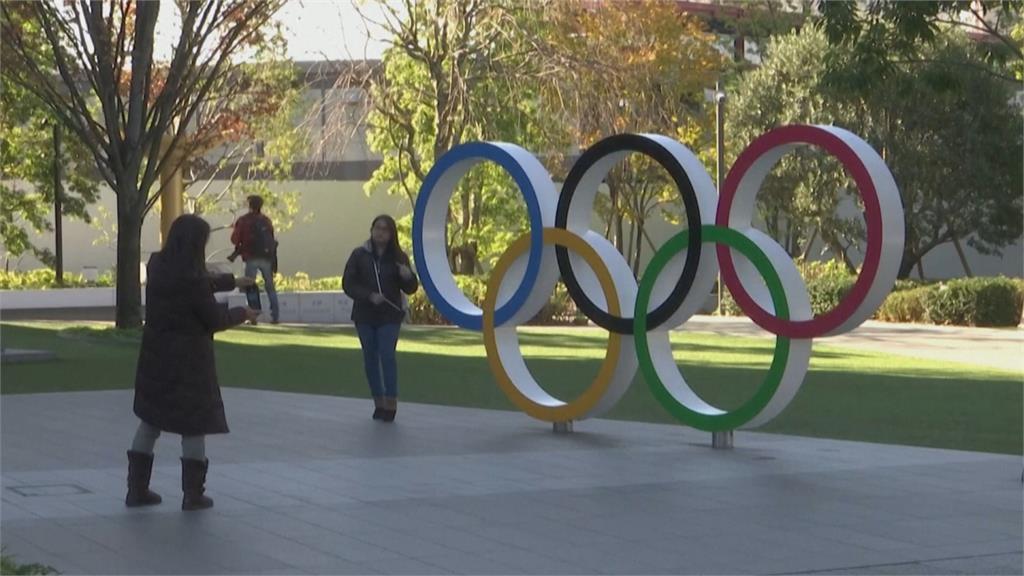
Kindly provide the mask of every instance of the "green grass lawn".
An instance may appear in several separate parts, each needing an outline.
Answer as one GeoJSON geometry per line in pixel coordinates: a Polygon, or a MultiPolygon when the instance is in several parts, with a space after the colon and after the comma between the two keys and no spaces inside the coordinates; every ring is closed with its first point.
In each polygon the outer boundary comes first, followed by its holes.
{"type": "MultiPolygon", "coordinates": [[[[804,386],[785,412],[762,430],[787,434],[1021,454],[1024,374],[817,345],[804,386]]],[[[362,397],[367,395],[357,337],[351,328],[262,327],[234,330],[217,336],[218,367],[222,386],[362,397]]],[[[6,347],[41,348],[57,351],[60,360],[45,364],[4,365],[0,374],[0,390],[3,394],[131,388],[133,381],[139,334],[120,334],[96,324],[39,323],[2,324],[2,340],[6,347]]],[[[450,328],[406,327],[399,348],[400,394],[404,401],[512,410],[512,406],[492,380],[479,333],[450,328]]],[[[703,397],[724,408],[737,407],[758,386],[770,361],[774,340],[679,333],[673,335],[673,346],[680,369],[703,397]]],[[[606,332],[588,328],[531,328],[520,330],[524,353],[536,377],[549,391],[564,398],[581,391],[596,373],[605,350],[606,332]]],[[[673,422],[640,379],[606,417],[651,422],[673,422]]]]}

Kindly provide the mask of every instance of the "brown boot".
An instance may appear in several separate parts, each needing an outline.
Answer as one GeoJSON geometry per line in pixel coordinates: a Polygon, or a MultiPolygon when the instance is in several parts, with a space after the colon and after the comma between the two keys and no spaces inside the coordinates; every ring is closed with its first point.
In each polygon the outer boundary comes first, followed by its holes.
{"type": "Polygon", "coordinates": [[[373,398],[375,406],[375,410],[372,417],[373,420],[382,420],[385,412],[385,408],[384,401],[383,397],[378,396],[374,396],[373,398]]]}
{"type": "Polygon", "coordinates": [[[149,489],[154,455],[150,453],[138,452],[129,450],[127,454],[129,462],[128,478],[127,482],[128,490],[125,500],[126,507],[134,507],[154,505],[162,502],[162,497],[149,489]]]}
{"type": "Polygon", "coordinates": [[[182,510],[199,510],[213,507],[213,500],[205,495],[205,482],[209,461],[181,458],[182,466],[182,487],[183,493],[182,510]]]}
{"type": "Polygon", "coordinates": [[[384,397],[383,401],[384,405],[384,409],[382,419],[386,422],[393,422],[395,418],[397,410],[397,397],[384,397]]]}

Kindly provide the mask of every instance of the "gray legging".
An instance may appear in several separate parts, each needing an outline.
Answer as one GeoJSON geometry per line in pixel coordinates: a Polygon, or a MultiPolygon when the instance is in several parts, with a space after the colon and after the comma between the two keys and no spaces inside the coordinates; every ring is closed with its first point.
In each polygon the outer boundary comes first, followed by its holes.
{"type": "MultiPolygon", "coordinates": [[[[161,434],[160,429],[152,426],[141,420],[132,444],[132,451],[152,454],[157,440],[161,434]]],[[[182,436],[181,444],[182,446],[182,457],[186,459],[200,460],[201,461],[206,459],[205,452],[205,436],[199,435],[197,436],[182,436]]]]}

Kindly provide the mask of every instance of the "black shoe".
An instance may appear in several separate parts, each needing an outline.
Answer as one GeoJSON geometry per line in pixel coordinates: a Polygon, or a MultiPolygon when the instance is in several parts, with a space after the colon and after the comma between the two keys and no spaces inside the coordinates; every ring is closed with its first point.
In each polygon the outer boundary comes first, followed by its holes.
{"type": "Polygon", "coordinates": [[[182,487],[183,493],[182,510],[199,510],[213,507],[213,500],[205,495],[205,481],[208,469],[209,461],[181,458],[182,466],[182,487]]]}
{"type": "Polygon", "coordinates": [[[374,420],[382,420],[385,410],[379,407],[374,410],[372,418],[374,420]]]}
{"type": "Polygon", "coordinates": [[[154,455],[130,450],[127,453],[129,462],[128,481],[128,490],[125,500],[126,507],[137,507],[155,505],[162,502],[162,497],[149,489],[154,455]]]}
{"type": "Polygon", "coordinates": [[[396,415],[396,410],[392,410],[382,410],[382,417],[381,419],[385,422],[394,422],[396,415]]]}

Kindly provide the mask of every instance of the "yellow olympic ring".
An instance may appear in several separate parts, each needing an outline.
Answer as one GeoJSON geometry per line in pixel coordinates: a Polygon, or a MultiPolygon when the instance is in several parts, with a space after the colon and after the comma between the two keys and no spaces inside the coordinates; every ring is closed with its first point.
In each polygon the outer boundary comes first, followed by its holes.
{"type": "MultiPolygon", "coordinates": [[[[517,339],[515,325],[495,326],[495,313],[499,289],[508,270],[515,260],[530,248],[530,236],[528,232],[515,241],[501,257],[491,274],[482,308],[482,331],[488,360],[493,374],[500,388],[517,407],[529,415],[542,421],[557,422],[577,420],[587,417],[608,391],[622,351],[622,335],[613,332],[609,334],[607,351],[599,372],[586,391],[570,402],[561,401],[542,390],[531,376],[522,380],[510,377],[504,361],[499,339],[504,331],[511,341],[517,339]],[[524,393],[520,386],[527,387],[530,394],[524,393]]],[[[621,314],[617,290],[611,275],[597,252],[579,236],[564,229],[545,227],[543,231],[543,244],[548,245],[561,245],[575,252],[583,258],[594,272],[608,303],[608,311],[615,316],[621,314]]],[[[518,348],[517,340],[513,351],[516,370],[528,372],[518,348]]]]}

